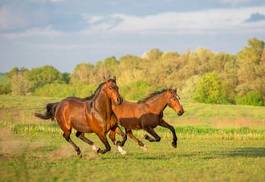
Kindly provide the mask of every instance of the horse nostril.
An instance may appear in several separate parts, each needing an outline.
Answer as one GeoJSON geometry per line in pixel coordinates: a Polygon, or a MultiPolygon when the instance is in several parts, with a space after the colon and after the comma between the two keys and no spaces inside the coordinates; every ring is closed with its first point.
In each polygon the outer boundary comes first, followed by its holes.
{"type": "Polygon", "coordinates": [[[178,112],[179,117],[180,116],[183,115],[184,111],[185,110],[182,110],[178,112]]]}

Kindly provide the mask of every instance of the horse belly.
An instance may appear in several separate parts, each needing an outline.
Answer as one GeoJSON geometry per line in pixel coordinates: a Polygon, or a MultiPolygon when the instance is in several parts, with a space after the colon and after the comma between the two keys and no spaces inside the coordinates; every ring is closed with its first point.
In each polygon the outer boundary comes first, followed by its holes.
{"type": "Polygon", "coordinates": [[[143,128],[147,126],[150,127],[154,128],[159,124],[159,120],[146,120],[142,121],[143,128]]]}
{"type": "Polygon", "coordinates": [[[71,122],[72,127],[78,131],[83,132],[89,133],[93,131],[91,129],[88,124],[89,123],[87,123],[85,118],[73,118],[72,117],[71,122]]]}
{"type": "Polygon", "coordinates": [[[137,118],[121,118],[119,122],[121,126],[125,127],[123,128],[132,129],[141,129],[141,124],[137,118]]]}

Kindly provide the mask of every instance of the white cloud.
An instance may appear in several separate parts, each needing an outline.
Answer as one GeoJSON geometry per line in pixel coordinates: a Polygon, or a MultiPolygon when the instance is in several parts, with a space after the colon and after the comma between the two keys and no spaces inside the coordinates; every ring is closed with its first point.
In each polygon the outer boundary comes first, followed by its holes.
{"type": "MultiPolygon", "coordinates": [[[[265,6],[263,7],[256,7],[228,9],[216,9],[199,11],[183,12],[166,12],[153,15],[142,16],[138,16],[122,14],[114,14],[107,16],[93,16],[83,15],[83,20],[88,23],[86,28],[76,32],[69,33],[55,30],[51,25],[40,28],[34,27],[22,32],[16,32],[2,33],[2,35],[10,39],[30,37],[51,37],[66,36],[64,37],[75,35],[75,36],[98,35],[102,34],[103,35],[113,34],[118,35],[121,33],[134,34],[180,34],[178,35],[187,34],[207,34],[211,33],[215,34],[234,33],[238,34],[243,33],[264,33],[265,25],[265,21],[249,22],[245,21],[254,13],[265,13],[265,6]]],[[[8,25],[8,23],[0,19],[0,28],[8,25]]],[[[0,11],[0,15],[6,16],[4,11],[0,11]]]]}
{"type": "Polygon", "coordinates": [[[198,11],[186,12],[170,12],[162,13],[154,15],[142,16],[137,16],[121,14],[114,14],[108,17],[96,17],[86,18],[88,24],[92,25],[85,31],[89,33],[96,32],[108,32],[113,33],[117,32],[124,33],[186,33],[184,34],[190,33],[194,34],[201,33],[235,32],[250,31],[261,31],[261,29],[265,29],[265,22],[249,23],[244,23],[246,19],[250,17],[251,14],[256,13],[265,13],[265,7],[251,7],[249,8],[225,9],[218,9],[198,11]],[[119,19],[119,22],[109,21],[114,19],[119,19]]]}

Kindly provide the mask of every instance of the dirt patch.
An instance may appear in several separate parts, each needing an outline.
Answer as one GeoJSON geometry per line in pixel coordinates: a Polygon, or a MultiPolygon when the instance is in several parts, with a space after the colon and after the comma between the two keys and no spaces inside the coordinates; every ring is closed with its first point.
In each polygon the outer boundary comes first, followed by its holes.
{"type": "Polygon", "coordinates": [[[28,143],[28,142],[20,140],[14,136],[10,130],[5,128],[0,128],[0,154],[2,157],[0,158],[8,157],[22,153],[25,148],[27,147],[28,143]]]}
{"type": "MultiPolygon", "coordinates": [[[[71,145],[65,145],[60,148],[56,150],[51,152],[49,156],[50,159],[63,159],[68,158],[74,156],[78,157],[77,156],[76,152],[74,150],[71,145]]],[[[81,149],[82,153],[82,159],[83,159],[91,160],[96,158],[99,156],[96,153],[91,150],[87,150],[81,149]]]]}
{"type": "Polygon", "coordinates": [[[65,145],[67,146],[62,146],[62,147],[56,150],[51,152],[49,156],[51,158],[55,159],[68,158],[74,155],[75,153],[75,151],[70,147],[72,146],[69,146],[65,145]]]}

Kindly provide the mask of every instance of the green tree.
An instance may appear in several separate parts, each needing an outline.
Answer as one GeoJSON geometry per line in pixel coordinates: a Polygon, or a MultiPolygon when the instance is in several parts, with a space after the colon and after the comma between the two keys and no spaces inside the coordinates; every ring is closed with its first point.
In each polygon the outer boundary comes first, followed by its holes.
{"type": "Polygon", "coordinates": [[[97,74],[95,75],[96,77],[97,82],[99,82],[105,77],[112,76],[116,76],[118,73],[119,72],[118,69],[119,61],[115,58],[117,57],[111,56],[113,57],[109,57],[101,61],[98,61],[96,64],[96,70],[95,70],[97,74]]]}
{"type": "Polygon", "coordinates": [[[143,58],[149,60],[156,60],[160,59],[161,55],[162,57],[163,52],[156,48],[155,48],[153,49],[152,49],[144,53],[143,58]]]}
{"type": "Polygon", "coordinates": [[[80,83],[87,84],[94,83],[94,79],[95,75],[94,65],[85,63],[81,63],[83,64],[78,64],[75,68],[72,74],[71,75],[71,83],[80,83]]]}
{"type": "Polygon", "coordinates": [[[11,85],[12,95],[27,95],[31,93],[32,87],[32,82],[30,82],[27,78],[27,74],[30,72],[28,71],[19,71],[18,73],[13,75],[10,80],[11,85]]]}
{"type": "Polygon", "coordinates": [[[45,84],[58,83],[62,83],[63,81],[63,77],[61,73],[56,69],[54,67],[50,66],[47,65],[42,67],[34,68],[28,73],[27,78],[32,84],[33,85],[33,89],[44,86],[45,84]]]}
{"type": "Polygon", "coordinates": [[[237,74],[239,82],[238,87],[237,85],[236,92],[237,90],[239,96],[242,96],[251,91],[257,91],[261,93],[264,98],[265,96],[265,65],[262,60],[263,59],[264,47],[265,43],[261,40],[255,39],[250,39],[247,46],[240,51],[238,55],[238,66],[239,68],[237,74]]]}
{"type": "Polygon", "coordinates": [[[119,65],[118,69],[120,70],[118,74],[117,73],[117,78],[119,83],[125,85],[135,81],[141,80],[144,78],[143,71],[143,61],[140,57],[131,55],[124,55],[126,56],[122,56],[119,60],[119,65]]]}
{"type": "Polygon", "coordinates": [[[217,103],[215,104],[227,103],[227,101],[225,95],[224,90],[220,77],[217,73],[213,72],[211,73],[207,73],[205,74],[201,77],[196,85],[196,87],[194,99],[200,102],[207,103],[217,103]]]}

